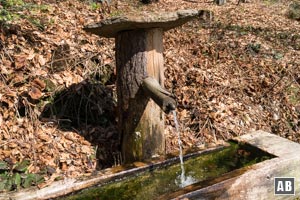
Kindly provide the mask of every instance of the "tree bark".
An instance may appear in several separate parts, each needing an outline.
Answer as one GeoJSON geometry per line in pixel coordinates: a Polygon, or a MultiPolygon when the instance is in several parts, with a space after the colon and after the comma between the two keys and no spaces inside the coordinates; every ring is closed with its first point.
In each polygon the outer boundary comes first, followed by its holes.
{"type": "Polygon", "coordinates": [[[129,163],[136,161],[144,161],[150,159],[156,155],[163,155],[165,151],[164,122],[164,115],[162,111],[143,91],[141,86],[144,78],[150,76],[154,78],[162,85],[164,80],[163,71],[163,30],[157,28],[153,29],[149,29],[119,32],[116,38],[116,55],[117,77],[117,83],[119,132],[121,137],[123,161],[129,163]]]}

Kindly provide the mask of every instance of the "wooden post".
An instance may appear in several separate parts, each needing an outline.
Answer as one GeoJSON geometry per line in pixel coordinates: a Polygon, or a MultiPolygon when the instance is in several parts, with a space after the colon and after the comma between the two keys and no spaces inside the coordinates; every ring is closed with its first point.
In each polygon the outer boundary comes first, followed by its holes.
{"type": "Polygon", "coordinates": [[[158,105],[155,104],[143,91],[141,86],[144,78],[148,76],[155,78],[162,86],[164,81],[163,68],[163,30],[159,28],[143,29],[131,31],[126,31],[118,33],[116,40],[116,55],[117,77],[118,110],[119,122],[119,131],[122,138],[122,152],[124,161],[128,163],[139,160],[139,161],[149,159],[157,155],[164,155],[165,149],[164,124],[164,114],[158,105]]]}

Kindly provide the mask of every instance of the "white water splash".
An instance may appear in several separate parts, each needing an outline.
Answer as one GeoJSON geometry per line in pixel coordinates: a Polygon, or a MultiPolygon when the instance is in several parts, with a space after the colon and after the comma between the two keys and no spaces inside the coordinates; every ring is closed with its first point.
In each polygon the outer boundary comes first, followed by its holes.
{"type": "Polygon", "coordinates": [[[178,137],[179,149],[179,155],[181,168],[181,172],[180,177],[177,178],[180,180],[175,179],[175,184],[182,188],[186,186],[190,185],[198,181],[191,176],[186,176],[185,174],[185,170],[183,158],[182,143],[180,136],[180,132],[179,125],[177,118],[176,111],[174,110],[173,112],[175,127],[178,137]]]}

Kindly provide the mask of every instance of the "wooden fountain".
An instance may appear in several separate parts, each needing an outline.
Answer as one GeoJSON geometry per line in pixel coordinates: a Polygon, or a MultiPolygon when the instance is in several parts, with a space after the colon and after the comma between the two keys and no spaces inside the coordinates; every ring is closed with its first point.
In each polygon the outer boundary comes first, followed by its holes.
{"type": "Polygon", "coordinates": [[[86,31],[104,37],[111,38],[115,38],[117,81],[118,117],[118,123],[120,136],[122,143],[122,155],[125,163],[131,163],[135,161],[143,161],[165,154],[164,119],[164,112],[167,113],[176,108],[176,101],[174,96],[164,89],[163,32],[179,26],[196,17],[203,17],[207,11],[189,10],[180,10],[175,12],[153,13],[146,13],[135,15],[116,17],[102,21],[98,23],[89,25],[83,29],[86,31]]]}

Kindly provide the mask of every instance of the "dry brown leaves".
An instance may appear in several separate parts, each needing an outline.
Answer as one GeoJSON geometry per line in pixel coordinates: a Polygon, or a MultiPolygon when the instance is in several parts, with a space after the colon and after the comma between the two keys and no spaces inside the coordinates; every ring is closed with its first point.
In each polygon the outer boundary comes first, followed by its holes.
{"type": "MultiPolygon", "coordinates": [[[[120,162],[118,139],[115,135],[115,124],[109,124],[103,119],[103,123],[107,127],[90,125],[75,129],[71,126],[66,132],[59,127],[63,123],[68,124],[72,119],[66,116],[48,119],[41,117],[43,110],[53,99],[55,95],[64,89],[72,88],[73,92],[84,97],[89,102],[99,102],[92,99],[97,97],[92,90],[85,94],[82,88],[88,78],[101,76],[114,61],[113,41],[84,33],[82,29],[83,25],[124,12],[163,10],[174,10],[188,8],[213,10],[215,20],[204,24],[195,20],[179,28],[166,32],[164,36],[166,77],[165,86],[177,96],[179,105],[177,111],[181,127],[182,137],[185,149],[195,146],[204,148],[235,136],[244,134],[252,130],[262,129],[283,136],[300,143],[300,59],[300,24],[285,17],[285,10],[288,5],[285,1],[254,1],[236,6],[236,2],[230,2],[224,6],[216,6],[206,1],[195,3],[179,0],[161,0],[159,3],[143,6],[136,1],[115,1],[112,5],[93,10],[87,2],[75,1],[66,1],[57,3],[45,2],[49,5],[46,12],[36,12],[31,15],[39,19],[44,30],[40,29],[24,18],[8,26],[2,26],[0,34],[0,106],[0,159],[10,159],[13,163],[28,158],[32,160],[31,172],[37,172],[46,169],[48,173],[48,184],[60,175],[76,176],[95,171],[96,157],[103,163],[102,167],[107,167],[106,159],[115,164],[120,162]]],[[[167,152],[177,150],[177,140],[171,115],[166,119],[167,152]]],[[[101,107],[88,103],[83,108],[101,114],[108,112],[101,107]]],[[[103,90],[101,99],[105,99],[108,93],[103,90]]],[[[68,99],[64,101],[74,103],[78,99],[68,99]]],[[[115,90],[112,83],[108,89],[115,90]]],[[[65,102],[58,98],[59,102],[65,102]]]]}
{"type": "Polygon", "coordinates": [[[91,21],[97,21],[101,15],[91,9],[89,3],[76,2],[47,3],[47,10],[31,13],[31,16],[39,20],[44,29],[42,30],[26,19],[21,19],[10,24],[1,25],[0,36],[0,66],[1,70],[0,79],[0,158],[15,163],[28,158],[32,161],[29,171],[34,173],[41,172],[46,172],[46,185],[50,183],[58,176],[69,176],[73,177],[93,172],[96,168],[96,149],[102,149],[101,144],[97,147],[89,142],[75,130],[71,131],[62,131],[59,127],[59,121],[52,119],[44,121],[40,118],[44,108],[56,93],[74,84],[80,83],[90,77],[95,67],[87,61],[100,54],[101,64],[111,64],[113,57],[111,41],[87,35],[82,29],[83,25],[91,21]]]}
{"type": "MultiPolygon", "coordinates": [[[[186,25],[181,29],[173,30],[166,34],[165,44],[166,64],[166,86],[175,92],[179,102],[178,114],[181,122],[183,134],[197,136],[199,142],[194,144],[202,144],[207,145],[241,135],[253,130],[262,129],[299,142],[300,124],[298,107],[300,103],[298,74],[300,69],[299,46],[299,33],[300,27],[298,22],[289,20],[285,16],[286,2],[279,2],[275,3],[254,1],[249,4],[243,4],[238,6],[231,4],[222,7],[200,4],[199,9],[207,8],[215,12],[215,20],[210,24],[204,24],[193,22],[186,25]],[[174,49],[175,44],[180,44],[174,49]]],[[[176,135],[168,131],[172,140],[176,142],[176,135]]],[[[195,141],[195,138],[189,140],[195,141]]]]}

